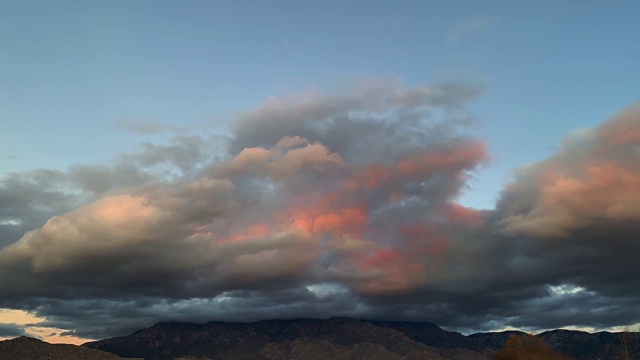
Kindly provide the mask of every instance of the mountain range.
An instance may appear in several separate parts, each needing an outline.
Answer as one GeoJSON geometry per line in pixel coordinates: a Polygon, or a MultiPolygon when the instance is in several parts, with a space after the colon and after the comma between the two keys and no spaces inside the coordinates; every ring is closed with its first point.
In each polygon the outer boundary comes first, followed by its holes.
{"type": "MultiPolygon", "coordinates": [[[[0,360],[113,360],[125,358],[152,360],[264,360],[366,359],[429,360],[492,360],[503,346],[510,335],[527,335],[523,332],[511,331],[472,334],[468,336],[444,330],[435,324],[426,322],[372,321],[341,317],[324,320],[313,319],[269,320],[247,323],[211,322],[204,324],[162,322],[124,337],[117,337],[86,343],[81,346],[51,344],[35,339],[23,337],[0,342],[0,360]]],[[[623,334],[606,332],[591,333],[566,330],[552,330],[538,335],[554,348],[579,360],[627,360],[623,355],[623,334]]],[[[640,358],[640,333],[630,332],[626,334],[627,353],[629,359],[640,358]]]]}

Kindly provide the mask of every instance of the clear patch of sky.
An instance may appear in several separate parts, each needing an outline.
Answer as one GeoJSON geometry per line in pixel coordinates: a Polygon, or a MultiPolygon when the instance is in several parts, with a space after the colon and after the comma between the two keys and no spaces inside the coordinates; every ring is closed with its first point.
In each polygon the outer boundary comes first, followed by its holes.
{"type": "Polygon", "coordinates": [[[213,122],[221,132],[237,111],[258,105],[268,97],[295,93],[313,87],[330,89],[347,80],[387,77],[401,78],[409,85],[458,79],[484,83],[484,93],[471,107],[479,122],[473,130],[487,141],[494,158],[490,165],[478,172],[462,202],[473,207],[491,208],[511,169],[540,159],[549,154],[570,130],[593,126],[640,97],[640,50],[638,44],[640,5],[637,1],[600,2],[596,1],[540,1],[525,3],[494,1],[405,1],[401,2],[335,1],[311,2],[289,1],[90,2],[72,1],[38,2],[4,1],[0,19],[0,174],[43,167],[65,168],[73,164],[101,162],[135,148],[142,138],[113,129],[118,118],[141,119],[183,125],[213,122]]]}

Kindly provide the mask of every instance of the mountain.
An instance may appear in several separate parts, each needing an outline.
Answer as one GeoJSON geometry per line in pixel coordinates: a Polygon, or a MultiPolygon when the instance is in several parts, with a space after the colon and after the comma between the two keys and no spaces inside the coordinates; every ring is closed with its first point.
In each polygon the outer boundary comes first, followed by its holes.
{"type": "MultiPolygon", "coordinates": [[[[593,333],[571,330],[552,330],[537,335],[545,340],[546,343],[563,353],[571,356],[579,360],[615,360],[640,359],[640,334],[636,332],[626,332],[627,352],[627,357],[623,356],[624,349],[623,344],[623,333],[599,332],[593,333]]],[[[501,348],[504,344],[510,335],[525,335],[525,333],[518,331],[504,331],[506,332],[488,333],[481,333],[470,335],[469,338],[479,342],[484,345],[493,348],[501,348]]]]}
{"type": "Polygon", "coordinates": [[[382,322],[359,320],[348,318],[331,318],[327,320],[304,319],[288,320],[271,320],[245,324],[239,323],[210,322],[206,324],[160,323],[127,336],[86,343],[84,346],[117,354],[124,357],[142,357],[148,360],[181,359],[244,359],[248,360],[271,359],[303,359],[307,360],[324,359],[401,359],[442,360],[446,359],[467,360],[487,360],[492,358],[497,350],[488,348],[458,333],[448,332],[431,323],[395,322],[382,322]]]}
{"type": "Polygon", "coordinates": [[[120,360],[122,358],[113,354],[85,347],[63,344],[50,344],[40,340],[23,336],[15,339],[0,341],[0,359],[7,360],[120,360]]]}
{"type": "MultiPolygon", "coordinates": [[[[112,360],[126,358],[153,360],[309,360],[324,359],[351,360],[359,359],[402,360],[492,360],[511,335],[525,336],[524,332],[512,331],[481,333],[466,336],[459,333],[446,331],[432,323],[422,322],[371,321],[340,317],[323,320],[310,319],[270,320],[248,323],[213,322],[202,324],[164,322],[126,336],[90,342],[80,347],[71,345],[52,345],[39,340],[23,337],[0,342],[0,360],[112,360]]],[[[613,360],[640,359],[640,334],[635,332],[621,333],[600,332],[596,333],[564,330],[552,330],[538,335],[554,348],[579,360],[613,360]],[[627,357],[623,357],[623,337],[627,345],[627,357]]]]}
{"type": "MultiPolygon", "coordinates": [[[[244,360],[281,359],[285,360],[306,359],[363,359],[484,360],[493,359],[511,335],[527,335],[523,332],[513,331],[479,333],[468,336],[443,330],[435,324],[426,322],[371,321],[348,318],[331,318],[327,320],[305,319],[260,321],[252,323],[236,323],[212,322],[205,324],[171,323],[159,323],[147,329],[138,331],[128,336],[102,340],[88,343],[83,346],[113,353],[123,357],[139,357],[149,360],[214,360],[239,359],[244,360]]],[[[538,335],[554,348],[579,360],[623,360],[623,334],[604,332],[592,333],[564,330],[552,330],[538,335]]],[[[627,353],[629,359],[640,359],[640,333],[626,333],[627,353]]]]}
{"type": "MultiPolygon", "coordinates": [[[[579,331],[559,330],[554,330],[539,334],[548,344],[564,353],[569,354],[581,360],[624,360],[623,351],[622,333],[601,332],[591,333],[579,331]]],[[[640,359],[640,334],[636,332],[626,332],[627,351],[628,359],[640,359]]]]}

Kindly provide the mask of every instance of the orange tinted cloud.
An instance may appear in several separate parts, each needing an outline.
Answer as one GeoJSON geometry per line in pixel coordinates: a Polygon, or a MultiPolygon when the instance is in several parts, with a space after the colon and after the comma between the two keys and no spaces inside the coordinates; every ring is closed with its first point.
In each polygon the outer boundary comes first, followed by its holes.
{"type": "Polygon", "coordinates": [[[344,208],[336,210],[338,211],[321,214],[315,217],[312,230],[320,232],[358,232],[363,230],[368,220],[368,216],[366,207],[356,207],[354,208],[344,208]]]}
{"type": "Polygon", "coordinates": [[[482,212],[472,208],[466,207],[456,202],[453,202],[444,207],[443,212],[448,219],[452,222],[459,225],[461,224],[474,227],[478,227],[486,223],[487,217],[487,213],[482,212]]]}
{"type": "Polygon", "coordinates": [[[449,168],[447,167],[458,165],[454,170],[458,170],[460,165],[469,164],[477,164],[487,159],[487,149],[484,143],[477,141],[471,141],[458,148],[451,151],[425,151],[421,155],[414,159],[405,159],[398,162],[395,167],[395,172],[406,175],[421,176],[427,176],[436,171],[449,168]]]}
{"type": "Polygon", "coordinates": [[[506,190],[505,194],[514,198],[504,203],[507,216],[500,222],[506,234],[526,234],[539,236],[568,237],[575,230],[603,221],[617,223],[627,221],[640,220],[640,165],[637,149],[640,142],[640,109],[637,105],[629,108],[597,127],[594,132],[576,133],[563,149],[550,158],[522,169],[516,184],[506,190]]]}
{"type": "MultiPolygon", "coordinates": [[[[262,223],[254,224],[249,226],[246,232],[238,233],[232,236],[230,240],[233,242],[240,242],[248,239],[252,239],[264,237],[268,235],[272,230],[270,224],[262,223]]],[[[221,239],[221,242],[224,242],[224,239],[221,239]]]]}
{"type": "Polygon", "coordinates": [[[391,179],[393,175],[393,170],[389,168],[374,164],[366,167],[363,170],[357,171],[353,178],[345,182],[344,187],[346,190],[369,189],[375,188],[391,179]]]}
{"type": "Polygon", "coordinates": [[[604,141],[609,146],[620,146],[634,144],[640,144],[640,123],[638,118],[640,117],[640,104],[636,103],[617,114],[611,119],[605,122],[598,127],[597,130],[598,137],[604,141]]]}
{"type": "Polygon", "coordinates": [[[345,182],[344,188],[348,190],[365,189],[373,189],[389,183],[419,178],[426,179],[435,173],[442,171],[457,173],[467,168],[472,168],[488,159],[486,144],[478,141],[469,141],[453,149],[440,151],[425,149],[421,153],[409,155],[402,158],[390,165],[373,164],[356,171],[352,178],[345,182]]]}
{"type": "Polygon", "coordinates": [[[402,252],[388,249],[385,249],[365,254],[358,254],[350,257],[363,278],[356,286],[359,291],[371,294],[389,294],[407,291],[415,288],[423,284],[427,280],[427,275],[425,269],[425,264],[402,252]]]}

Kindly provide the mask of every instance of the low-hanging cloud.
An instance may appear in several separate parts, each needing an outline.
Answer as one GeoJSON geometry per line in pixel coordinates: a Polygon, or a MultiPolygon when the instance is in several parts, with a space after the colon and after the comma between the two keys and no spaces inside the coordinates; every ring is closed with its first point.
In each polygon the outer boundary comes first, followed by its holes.
{"type": "Polygon", "coordinates": [[[25,331],[23,327],[19,325],[8,323],[10,324],[4,323],[5,324],[0,323],[0,338],[5,338],[16,337],[21,336],[25,334],[25,331]]]}
{"type": "Polygon", "coordinates": [[[458,201],[473,171],[490,160],[485,142],[470,135],[468,103],[478,95],[478,88],[461,84],[407,87],[395,82],[369,82],[343,94],[327,95],[316,92],[286,99],[273,99],[236,117],[228,136],[178,135],[167,145],[145,144],[141,153],[124,156],[111,165],[77,165],[66,171],[43,170],[6,177],[0,187],[0,242],[6,245],[0,252],[0,306],[36,312],[47,319],[47,326],[72,330],[79,336],[98,337],[121,334],[160,320],[255,320],[260,318],[346,315],[362,317],[429,320],[461,329],[485,329],[514,325],[538,328],[563,325],[616,325],[640,316],[627,306],[629,297],[636,296],[635,263],[631,260],[637,248],[632,234],[637,233],[639,171],[640,113],[635,105],[594,129],[570,135],[557,154],[522,169],[504,191],[493,212],[463,207],[458,201]],[[586,316],[540,315],[539,310],[570,303],[586,316]],[[608,317],[595,313],[594,304],[609,304],[608,317]],[[561,292],[567,286],[576,291],[561,292]]]}

